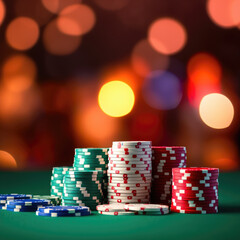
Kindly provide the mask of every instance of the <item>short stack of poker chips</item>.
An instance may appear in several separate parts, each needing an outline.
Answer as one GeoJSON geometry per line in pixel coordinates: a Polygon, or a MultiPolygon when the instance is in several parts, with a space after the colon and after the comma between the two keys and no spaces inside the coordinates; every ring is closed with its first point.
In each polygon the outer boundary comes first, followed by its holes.
{"type": "Polygon", "coordinates": [[[150,197],[151,186],[152,168],[151,160],[152,156],[151,143],[150,141],[143,141],[139,142],[135,141],[126,141],[122,142],[113,142],[112,147],[109,151],[108,178],[108,199],[109,203],[149,203],[150,197]]]}
{"type": "Polygon", "coordinates": [[[171,204],[171,199],[172,179],[172,168],[179,168],[186,167],[186,158],[187,160],[186,151],[186,147],[175,146],[173,147],[164,147],[158,146],[160,147],[152,147],[152,172],[153,170],[152,177],[151,203],[159,203],[169,205],[171,204]]]}
{"type": "Polygon", "coordinates": [[[164,215],[169,213],[169,206],[167,205],[149,204],[125,204],[124,209],[128,211],[131,211],[136,212],[140,215],[164,215]]]}
{"type": "Polygon", "coordinates": [[[51,184],[50,182],[51,187],[51,191],[50,194],[54,196],[60,196],[61,198],[63,191],[63,180],[65,173],[69,170],[74,169],[71,167],[55,167],[52,169],[51,184]]]}
{"type": "Polygon", "coordinates": [[[51,207],[39,207],[36,213],[37,216],[54,217],[78,217],[87,216],[91,215],[91,212],[89,208],[88,207],[80,206],[55,206],[51,207]]]}
{"type": "Polygon", "coordinates": [[[6,204],[2,209],[15,212],[33,212],[37,210],[39,208],[37,207],[47,206],[51,206],[51,201],[47,200],[31,199],[17,199],[13,200],[8,200],[6,204]]]}
{"type": "Polygon", "coordinates": [[[86,170],[82,171],[74,170],[70,170],[72,171],[67,171],[64,177],[64,186],[62,198],[62,205],[67,206],[88,206],[92,210],[96,210],[96,205],[102,204],[103,200],[102,183],[103,185],[103,175],[102,171],[96,170],[86,170]]]}
{"type": "Polygon", "coordinates": [[[98,213],[104,215],[112,215],[116,216],[123,215],[155,215],[153,216],[160,215],[164,215],[169,213],[169,206],[165,205],[147,204],[104,204],[106,205],[101,205],[97,206],[98,213]]]}
{"type": "Polygon", "coordinates": [[[57,206],[61,204],[61,197],[57,196],[41,195],[33,195],[32,198],[33,199],[48,200],[52,202],[50,203],[54,206],[57,206]]]}
{"type": "Polygon", "coordinates": [[[114,216],[129,215],[138,215],[138,213],[133,211],[129,211],[124,208],[125,206],[125,204],[121,204],[115,203],[117,204],[110,204],[98,205],[97,208],[99,214],[104,215],[114,216]]]}
{"type": "Polygon", "coordinates": [[[173,172],[172,198],[171,211],[182,213],[196,213],[200,214],[217,213],[218,211],[218,183],[219,169],[215,168],[176,168],[172,170],[173,172]]]}
{"type": "Polygon", "coordinates": [[[103,190],[105,201],[107,198],[107,183],[108,179],[107,175],[108,159],[108,148],[76,148],[75,151],[74,162],[73,166],[75,170],[81,170],[79,171],[90,170],[99,170],[103,172],[103,190]]]}
{"type": "Polygon", "coordinates": [[[32,197],[32,195],[28,194],[18,194],[13,193],[11,194],[0,194],[0,209],[1,209],[8,203],[6,202],[10,200],[21,199],[31,199],[32,197]]]}

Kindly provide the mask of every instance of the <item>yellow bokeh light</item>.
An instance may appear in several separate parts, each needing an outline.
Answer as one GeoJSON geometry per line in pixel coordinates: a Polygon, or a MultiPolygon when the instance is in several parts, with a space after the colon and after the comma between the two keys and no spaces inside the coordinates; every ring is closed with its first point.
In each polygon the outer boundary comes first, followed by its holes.
{"type": "Polygon", "coordinates": [[[207,95],[203,97],[200,104],[199,109],[200,116],[203,122],[208,126],[212,128],[219,129],[223,129],[229,127],[233,119],[234,115],[234,109],[232,104],[230,100],[225,96],[221,94],[216,93],[212,93],[207,95]]]}
{"type": "Polygon", "coordinates": [[[130,113],[134,105],[135,99],[134,93],[130,86],[127,84],[121,81],[112,81],[105,84],[104,84],[100,90],[98,97],[98,102],[100,107],[104,113],[110,116],[115,117],[121,117],[130,113]]]}

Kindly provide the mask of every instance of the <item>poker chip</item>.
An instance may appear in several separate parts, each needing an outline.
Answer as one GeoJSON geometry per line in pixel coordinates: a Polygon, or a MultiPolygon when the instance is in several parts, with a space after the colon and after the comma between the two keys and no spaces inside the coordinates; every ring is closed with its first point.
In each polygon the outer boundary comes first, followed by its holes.
{"type": "Polygon", "coordinates": [[[61,204],[61,198],[58,196],[42,195],[33,195],[32,198],[33,199],[47,200],[51,201],[51,204],[56,206],[61,204]]]}
{"type": "Polygon", "coordinates": [[[68,170],[73,169],[73,167],[54,167],[52,170],[51,182],[50,183],[51,189],[50,193],[51,195],[60,197],[62,196],[63,188],[63,179],[65,175],[68,170]]]}
{"type": "Polygon", "coordinates": [[[104,215],[118,216],[121,215],[138,215],[138,213],[136,212],[128,212],[124,211],[120,212],[121,211],[110,212],[98,211],[99,214],[104,215]]]}
{"type": "Polygon", "coordinates": [[[25,206],[41,206],[39,205],[46,206],[51,205],[51,201],[50,200],[30,199],[16,199],[14,200],[8,200],[7,202],[7,206],[21,207],[23,206],[27,207],[25,206]]]}
{"type": "Polygon", "coordinates": [[[48,213],[70,213],[85,212],[87,211],[88,212],[90,211],[89,207],[77,206],[49,206],[51,207],[47,206],[49,207],[39,207],[38,210],[39,212],[48,213]]]}
{"type": "MultiPolygon", "coordinates": [[[[66,172],[63,182],[64,184],[62,196],[62,205],[67,206],[88,206],[91,210],[95,210],[97,205],[104,203],[104,188],[107,192],[107,185],[104,185],[103,178],[104,178],[104,174],[102,170],[89,170],[85,169],[80,171],[75,169],[66,172]]],[[[99,152],[99,149],[92,151],[99,152]]]]}
{"type": "Polygon", "coordinates": [[[36,211],[36,215],[38,216],[53,217],[80,217],[87,216],[91,215],[91,211],[75,212],[75,213],[59,212],[55,212],[43,213],[45,212],[36,211]]]}
{"type": "Polygon", "coordinates": [[[0,194],[0,201],[3,200],[7,200],[22,199],[28,199],[32,198],[32,195],[28,194],[22,194],[12,193],[10,194],[0,194]]]}
{"type": "Polygon", "coordinates": [[[126,204],[124,207],[125,210],[135,211],[142,212],[155,212],[166,213],[164,212],[168,213],[169,211],[169,206],[165,205],[153,204],[126,204]]]}
{"type": "Polygon", "coordinates": [[[125,210],[124,206],[126,205],[124,204],[105,204],[103,205],[99,205],[95,208],[99,211],[106,212],[116,212],[120,211],[123,212],[128,210],[125,210]]]}
{"type": "Polygon", "coordinates": [[[218,179],[219,169],[215,168],[177,168],[179,169],[174,168],[172,171],[173,175],[172,194],[171,211],[182,213],[195,214],[201,214],[218,213],[218,179]]]}
{"type": "Polygon", "coordinates": [[[169,147],[163,146],[153,147],[152,148],[152,176],[151,201],[152,203],[168,205],[170,206],[171,202],[172,182],[172,168],[182,168],[186,167],[186,160],[187,158],[186,153],[187,155],[186,147],[180,146],[173,146],[169,147]]]}
{"type": "Polygon", "coordinates": [[[34,212],[39,208],[37,207],[48,206],[52,205],[50,200],[36,199],[16,199],[12,200],[7,200],[7,203],[1,208],[4,210],[6,210],[16,212],[34,212]]]}

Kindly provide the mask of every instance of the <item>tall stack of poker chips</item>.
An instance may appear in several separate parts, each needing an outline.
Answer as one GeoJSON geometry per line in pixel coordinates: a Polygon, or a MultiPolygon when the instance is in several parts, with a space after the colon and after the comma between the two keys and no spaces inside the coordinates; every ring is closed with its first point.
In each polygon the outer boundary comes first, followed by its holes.
{"type": "Polygon", "coordinates": [[[107,175],[108,159],[108,148],[76,148],[75,151],[74,162],[73,166],[75,170],[78,170],[82,171],[87,170],[97,170],[102,171],[103,175],[103,191],[105,202],[107,198],[107,183],[108,179],[107,175]]]}
{"type": "Polygon", "coordinates": [[[172,170],[173,172],[172,198],[171,211],[182,213],[206,214],[211,213],[218,213],[218,183],[219,169],[215,168],[187,168],[183,169],[176,168],[172,170]]]}
{"type": "Polygon", "coordinates": [[[63,178],[67,171],[73,169],[72,167],[55,167],[52,169],[51,184],[50,182],[51,187],[51,191],[50,194],[54,196],[60,196],[61,198],[63,191],[63,178]]]}
{"type": "Polygon", "coordinates": [[[152,147],[152,170],[153,172],[151,196],[151,203],[158,203],[170,205],[171,203],[172,176],[172,168],[179,168],[186,167],[186,158],[187,160],[186,151],[186,147],[178,147],[152,147]]]}
{"type": "Polygon", "coordinates": [[[103,172],[99,170],[88,170],[80,171],[76,170],[66,171],[63,182],[64,182],[64,186],[62,198],[62,205],[67,206],[88,206],[92,210],[96,210],[96,205],[102,204],[103,200],[102,183],[103,185],[103,172]]]}
{"type": "Polygon", "coordinates": [[[150,198],[151,182],[152,173],[151,156],[152,158],[151,141],[143,141],[139,142],[133,141],[125,141],[123,142],[113,142],[112,147],[109,151],[108,178],[109,177],[108,195],[108,199],[109,203],[149,203],[150,198]]]}
{"type": "Polygon", "coordinates": [[[27,199],[31,199],[32,197],[32,195],[28,194],[17,194],[11,193],[13,194],[0,194],[0,209],[2,209],[7,203],[7,201],[12,200],[27,199]]]}

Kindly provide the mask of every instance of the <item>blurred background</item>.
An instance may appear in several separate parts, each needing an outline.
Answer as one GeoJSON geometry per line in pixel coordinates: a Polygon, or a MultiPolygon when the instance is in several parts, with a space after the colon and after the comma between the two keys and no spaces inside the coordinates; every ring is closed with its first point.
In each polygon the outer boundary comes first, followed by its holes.
{"type": "Polygon", "coordinates": [[[237,170],[239,166],[239,137],[240,53],[240,0],[170,0],[53,0],[0,0],[0,170],[49,169],[53,166],[73,165],[74,147],[110,147],[113,140],[152,140],[153,145],[186,145],[188,153],[188,166],[218,167],[223,171],[237,170]]]}

